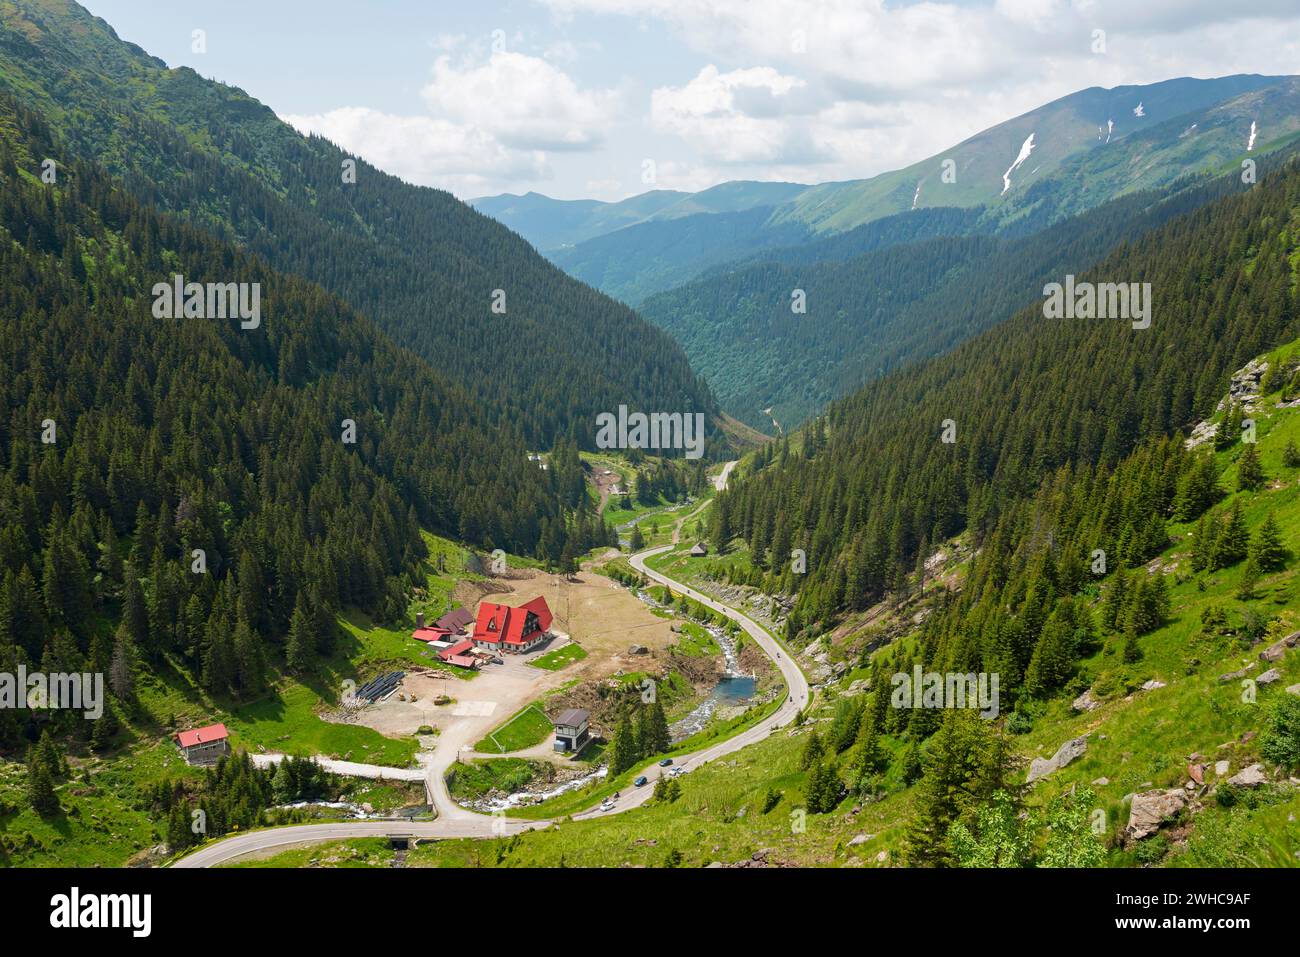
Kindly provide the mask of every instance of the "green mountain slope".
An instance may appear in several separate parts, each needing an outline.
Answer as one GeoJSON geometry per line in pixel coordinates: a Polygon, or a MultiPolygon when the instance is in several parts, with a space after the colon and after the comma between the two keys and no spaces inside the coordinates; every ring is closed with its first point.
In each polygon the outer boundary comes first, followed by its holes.
{"type": "MultiPolygon", "coordinates": [[[[530,466],[519,435],[493,427],[466,392],[389,338],[340,299],[182,221],[141,206],[114,180],[90,164],[67,162],[53,184],[38,179],[42,161],[56,146],[42,120],[0,95],[0,312],[10,333],[0,350],[6,421],[0,440],[0,651],[7,669],[18,662],[58,671],[108,671],[113,655],[137,656],[156,670],[181,669],[212,694],[254,694],[282,666],[302,673],[335,645],[334,610],[353,607],[381,621],[402,613],[425,550],[421,526],[526,553],[607,542],[609,534],[585,511],[577,452],[556,456],[546,472],[530,466]],[[261,323],[246,329],[234,318],[158,317],[156,284],[169,285],[176,271],[192,282],[257,284],[261,323]],[[477,470],[465,464],[489,460],[514,466],[477,470]],[[566,492],[577,477],[578,501],[566,492]]],[[[31,713],[6,709],[0,717],[0,747],[11,747],[30,731],[31,713]]],[[[83,737],[93,725],[65,712],[47,725],[83,737]]],[[[114,708],[132,708],[129,693],[116,687],[114,708]]]]}
{"type": "Polygon", "coordinates": [[[798,195],[808,187],[790,183],[731,181],[696,193],[668,190],[654,190],[614,202],[587,200],[556,200],[534,192],[520,196],[505,194],[472,200],[471,205],[517,232],[543,252],[549,254],[620,229],[642,223],[671,220],[704,213],[726,214],[774,206],[798,195]]]}
{"type": "Polygon", "coordinates": [[[819,232],[839,232],[891,213],[932,206],[1006,206],[1001,217],[1011,219],[1030,202],[1021,195],[1036,184],[1054,179],[1054,189],[1088,193],[1092,206],[1130,190],[1171,182],[1196,169],[1189,161],[1212,167],[1245,152],[1252,117],[1259,120],[1263,143],[1296,131],[1298,119],[1293,105],[1300,83],[1296,78],[1239,75],[1208,80],[1180,78],[1149,85],[1085,89],[986,130],[941,153],[906,168],[861,181],[814,187],[777,211],[773,221],[795,220],[819,232]],[[1095,161],[1087,176],[1053,177],[1068,161],[1085,156],[1095,161]],[[943,182],[943,160],[953,160],[954,182],[943,182]],[[1165,124],[1177,118],[1186,121],[1176,129],[1165,124]],[[1272,95],[1261,92],[1279,83],[1283,86],[1272,95]]]}
{"type": "Polygon", "coordinates": [[[817,237],[836,236],[901,214],[932,210],[971,210],[970,232],[1030,233],[1134,191],[1167,187],[1192,174],[1222,172],[1249,156],[1259,156],[1288,143],[1300,129],[1300,79],[1292,77],[1233,76],[1209,80],[1183,78],[1144,86],[1084,90],[998,125],[917,164],[868,179],[812,186],[771,207],[770,216],[761,221],[756,208],[745,220],[719,215],[628,225],[550,254],[569,273],[637,306],[651,295],[686,283],[730,261],[744,261],[765,250],[798,242],[818,247],[817,237]],[[1034,146],[1014,172],[1008,172],[1032,133],[1034,146]],[[1254,149],[1247,153],[1253,122],[1256,126],[1254,149]],[[945,177],[945,161],[951,161],[951,176],[945,177]],[[1141,102],[1143,116],[1132,115],[1141,102]]]}
{"type": "MultiPolygon", "coordinates": [[[[906,362],[937,355],[1007,318],[1026,304],[1041,298],[1043,286],[1069,273],[1081,273],[1119,244],[1135,241],[1153,228],[1229,192],[1248,189],[1235,174],[1213,181],[1194,180],[1171,196],[1152,191],[1127,196],[1043,230],[1020,237],[978,234],[975,211],[933,210],[888,217],[839,236],[754,257],[748,265],[717,270],[714,275],[648,299],[641,313],[677,337],[728,413],[757,425],[774,419],[789,430],[837,399],[906,362]],[[911,223],[924,235],[927,220],[954,224],[973,233],[889,246],[886,240],[911,223]],[[806,313],[792,311],[792,292],[798,288],[806,297],[806,313]]],[[[1261,159],[1260,175],[1280,160],[1261,159]]]]}
{"type": "Polygon", "coordinates": [[[647,409],[712,410],[711,399],[675,343],[627,309],[561,273],[512,233],[441,191],[413,187],[358,161],[355,183],[343,183],[344,153],[320,138],[304,138],[243,91],[203,79],[189,69],[173,69],[117,38],[109,26],[69,0],[18,0],[0,7],[0,85],[47,118],[58,142],[55,155],[88,157],[122,179],[140,200],[176,212],[264,257],[276,268],[312,279],[370,316],[396,340],[440,367],[492,410],[494,420],[518,428],[529,445],[541,448],[566,435],[589,444],[594,415],[623,403],[647,409]],[[504,294],[505,314],[491,310],[498,289],[504,294]]]}

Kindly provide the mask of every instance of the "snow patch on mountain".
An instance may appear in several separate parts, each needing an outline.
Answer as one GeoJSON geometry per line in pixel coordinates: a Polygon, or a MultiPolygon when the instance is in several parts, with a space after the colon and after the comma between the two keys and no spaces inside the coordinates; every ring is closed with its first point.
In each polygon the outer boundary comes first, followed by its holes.
{"type": "Polygon", "coordinates": [[[1144,109],[1143,103],[1140,101],[1138,105],[1133,109],[1133,115],[1137,117],[1143,117],[1146,115],[1144,109]]]}
{"type": "Polygon", "coordinates": [[[1032,132],[1024,142],[1016,159],[1013,163],[1003,175],[1004,187],[1002,194],[1003,195],[1010,189],[1011,185],[1010,175],[1013,172],[1028,159],[1035,146],[1034,140],[1036,135],[1032,132]]]}
{"type": "Polygon", "coordinates": [[[1252,150],[1256,140],[1257,134],[1257,125],[1255,121],[1252,122],[1247,146],[1246,148],[1248,152],[1252,150]]]}

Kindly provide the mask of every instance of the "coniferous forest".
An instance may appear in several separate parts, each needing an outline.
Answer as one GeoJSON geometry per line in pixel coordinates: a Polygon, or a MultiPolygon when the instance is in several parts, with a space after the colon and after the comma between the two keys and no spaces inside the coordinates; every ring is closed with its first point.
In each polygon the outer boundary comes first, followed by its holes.
{"type": "MultiPolygon", "coordinates": [[[[1099,869],[1284,867],[1300,860],[1300,78],[1263,75],[1279,44],[1253,74],[1151,79],[1131,62],[1095,61],[1107,88],[1034,80],[1059,98],[980,130],[964,127],[1030,95],[1026,80],[972,80],[968,101],[887,86],[848,28],[801,61],[751,43],[772,25],[747,4],[636,5],[638,50],[617,33],[583,35],[582,19],[620,24],[628,5],[524,3],[520,29],[475,35],[483,11],[427,12],[391,54],[433,64],[388,101],[365,82],[310,97],[236,57],[208,60],[257,93],[164,61],[124,38],[153,26],[123,15],[123,34],[73,0],[0,0],[0,762],[0,867],[856,868],[1099,869]],[[863,172],[937,133],[881,143],[924,94],[953,142],[931,159],[863,172]],[[1062,286],[1136,314],[1058,319],[1047,305],[1062,286]],[[100,702],[46,699],[85,680],[100,702]],[[425,112],[387,113],[404,96],[425,112]]],[[[948,24],[985,54],[1050,36],[1052,65],[1086,37],[1087,4],[1041,16],[1016,3],[958,10],[937,4],[815,5],[815,23],[948,24]]],[[[332,11],[301,15],[324,47],[358,48],[402,2],[334,22],[332,11]]],[[[293,36],[280,44],[287,65],[307,63],[293,36]]],[[[951,66],[912,50],[938,76],[951,66]]]]}

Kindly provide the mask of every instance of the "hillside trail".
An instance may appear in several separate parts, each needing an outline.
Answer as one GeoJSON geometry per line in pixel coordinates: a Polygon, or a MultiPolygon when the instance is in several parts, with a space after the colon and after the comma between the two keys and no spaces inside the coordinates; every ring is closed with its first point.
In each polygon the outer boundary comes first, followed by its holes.
{"type": "MultiPolygon", "coordinates": [[[[697,516],[708,506],[709,502],[705,501],[694,511],[678,519],[673,531],[671,541],[673,545],[679,544],[681,532],[685,522],[697,516]]],[[[715,488],[718,492],[725,490],[731,472],[738,462],[734,460],[726,463],[719,475],[713,479],[715,488]]]]}

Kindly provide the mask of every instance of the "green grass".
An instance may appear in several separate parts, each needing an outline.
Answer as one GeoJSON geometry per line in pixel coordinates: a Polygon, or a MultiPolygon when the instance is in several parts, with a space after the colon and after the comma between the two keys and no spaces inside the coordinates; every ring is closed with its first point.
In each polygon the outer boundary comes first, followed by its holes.
{"type": "Polygon", "coordinates": [[[356,725],[336,724],[322,720],[314,712],[320,700],[314,690],[293,682],[274,696],[239,708],[231,716],[230,723],[233,746],[255,751],[259,745],[267,750],[299,755],[322,755],[343,760],[396,767],[410,767],[419,744],[413,739],[395,739],[386,737],[371,729],[356,725]]]}
{"type": "Polygon", "coordinates": [[[494,790],[499,790],[510,793],[522,790],[537,780],[554,779],[554,766],[549,763],[518,758],[500,758],[455,763],[447,770],[446,777],[449,792],[454,799],[460,801],[480,798],[494,790]]]}
{"type": "Polygon", "coordinates": [[[530,662],[533,666],[550,671],[557,671],[572,663],[580,661],[588,657],[587,653],[577,642],[573,642],[561,648],[549,652],[530,662]]]}
{"type": "Polygon", "coordinates": [[[475,750],[482,753],[496,753],[503,754],[524,749],[541,743],[553,730],[553,724],[536,705],[528,705],[475,745],[475,750]]]}
{"type": "Polygon", "coordinates": [[[385,838],[363,838],[290,848],[266,857],[232,862],[219,866],[233,868],[300,868],[312,866],[351,868],[378,867],[390,867],[394,859],[394,852],[385,838]]]}

